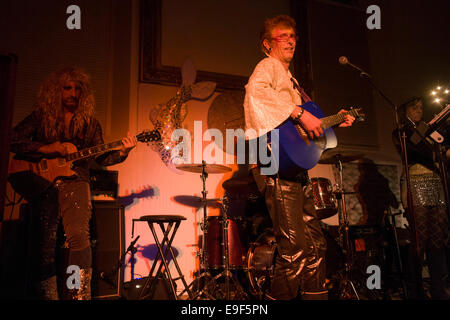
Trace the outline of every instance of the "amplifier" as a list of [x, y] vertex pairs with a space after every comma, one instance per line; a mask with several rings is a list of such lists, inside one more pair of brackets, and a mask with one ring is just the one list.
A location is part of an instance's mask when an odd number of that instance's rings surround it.
[[113, 201], [117, 199], [118, 189], [118, 171], [102, 170], [94, 170], [90, 169], [90, 183], [92, 198], [92, 200]]

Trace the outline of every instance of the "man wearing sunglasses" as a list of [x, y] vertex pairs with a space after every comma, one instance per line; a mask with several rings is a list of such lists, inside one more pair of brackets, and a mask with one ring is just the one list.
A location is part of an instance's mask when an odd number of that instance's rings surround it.
[[[273, 176], [261, 175], [260, 167], [256, 166], [251, 170], [260, 190], [265, 196], [266, 202], [271, 218], [276, 239], [278, 253], [275, 263], [274, 277], [271, 283], [270, 295], [277, 299], [286, 300], [295, 299], [300, 295], [301, 299], [310, 300], [323, 300], [329, 298], [325, 282], [325, 262], [326, 242], [317, 219], [313, 199], [305, 197], [303, 188], [308, 182], [307, 170], [293, 178], [280, 177], [278, 174]], [[286, 14], [265, 20], [260, 39], [261, 50], [268, 56], [258, 63], [246, 86], [246, 94], [244, 102], [246, 129], [254, 129], [260, 136], [276, 128], [290, 117], [302, 126], [311, 138], [322, 135], [321, 120], [302, 108], [301, 104], [310, 100], [288, 69], [294, 56], [297, 40], [297, 35], [295, 30], [296, 22]], [[340, 127], [351, 126], [354, 120], [353, 116], [346, 116]]]

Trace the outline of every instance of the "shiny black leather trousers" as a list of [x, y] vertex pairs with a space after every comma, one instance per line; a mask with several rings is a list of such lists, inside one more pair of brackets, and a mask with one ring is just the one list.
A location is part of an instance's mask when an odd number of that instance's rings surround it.
[[77, 178], [73, 180], [60, 180], [34, 203], [34, 209], [38, 211], [39, 218], [37, 243], [38, 247], [37, 252], [38, 267], [35, 274], [36, 280], [41, 281], [54, 277], [57, 273], [56, 264], [56, 258], [58, 234], [58, 225], [61, 220], [66, 238], [66, 244], [69, 248], [67, 265], [76, 265], [83, 269], [90, 269], [92, 261], [92, 253], [90, 245], [90, 236], [89, 223], [92, 211], [89, 183], [81, 178]]
[[326, 269], [325, 264], [326, 242], [316, 215], [313, 199], [305, 197], [302, 184], [277, 178], [260, 175], [258, 168], [252, 170], [260, 191], [264, 192], [266, 202], [271, 218], [277, 243], [278, 254], [275, 263], [274, 276], [271, 285], [271, 295], [277, 299], [284, 300], [294, 299], [300, 294], [302, 299], [327, 299], [327, 290], [325, 286]]

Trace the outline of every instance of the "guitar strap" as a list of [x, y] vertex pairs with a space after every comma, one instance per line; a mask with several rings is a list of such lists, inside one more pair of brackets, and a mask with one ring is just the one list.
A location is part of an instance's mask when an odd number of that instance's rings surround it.
[[301, 96], [303, 103], [309, 102], [313, 100], [306, 94], [306, 93], [303, 88], [299, 86], [298, 82], [292, 76], [290, 80], [292, 81], [294, 89], [296, 89], [299, 93]]

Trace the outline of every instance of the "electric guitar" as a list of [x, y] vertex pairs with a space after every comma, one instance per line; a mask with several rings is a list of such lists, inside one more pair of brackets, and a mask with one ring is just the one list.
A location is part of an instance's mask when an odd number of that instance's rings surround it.
[[[75, 145], [71, 143], [63, 143], [68, 152], [68, 156], [53, 158], [44, 158], [39, 161], [35, 162], [19, 159], [12, 158], [9, 165], [8, 178], [13, 188], [20, 194], [22, 194], [18, 189], [22, 190], [25, 189], [17, 184], [23, 184], [28, 182], [30, 189], [37, 178], [42, 182], [52, 183], [57, 179], [63, 177], [69, 177], [77, 174], [73, 169], [73, 162], [90, 157], [102, 154], [108, 151], [119, 149], [122, 145], [121, 140], [113, 142], [99, 145], [78, 151]], [[160, 133], [156, 130], [146, 130], [135, 136], [138, 142], [147, 142], [157, 141], [161, 139]]]
[[285, 177], [293, 177], [305, 169], [309, 170], [317, 164], [323, 151], [337, 146], [337, 139], [332, 127], [345, 121], [344, 119], [345, 115], [350, 114], [358, 120], [363, 121], [365, 116], [361, 108], [353, 109], [345, 113], [340, 113], [326, 117], [318, 105], [313, 102], [308, 102], [300, 106], [318, 118], [320, 118], [322, 122], [321, 126], [323, 130], [323, 135], [317, 138], [310, 139], [304, 129], [299, 124], [295, 124], [290, 118], [277, 128], [279, 135], [279, 152], [278, 167], [280, 176]]

